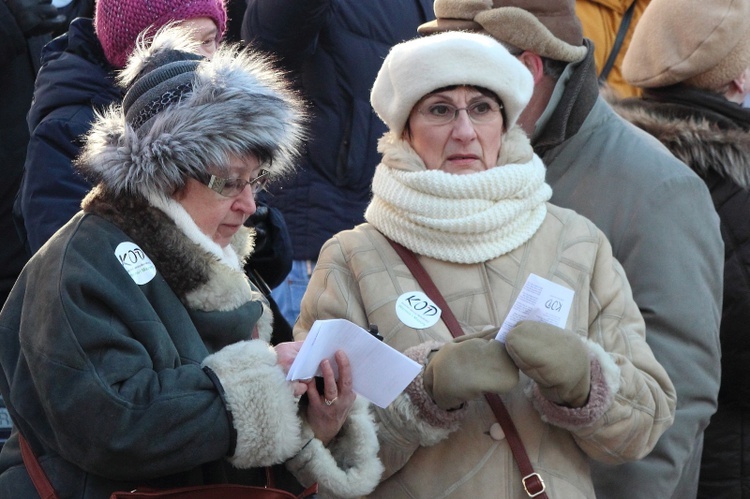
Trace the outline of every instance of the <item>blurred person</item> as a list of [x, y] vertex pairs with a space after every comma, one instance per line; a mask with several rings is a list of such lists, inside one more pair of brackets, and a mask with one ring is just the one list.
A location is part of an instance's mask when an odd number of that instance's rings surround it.
[[612, 92], [621, 97], [631, 97], [640, 95], [640, 89], [631, 85], [622, 77], [622, 61], [630, 43], [636, 24], [642, 15], [650, 0], [576, 0], [575, 7], [576, 13], [582, 25], [583, 36], [593, 43], [595, 63], [598, 71], [600, 85], [607, 85]]
[[[750, 227], [747, 214], [750, 210], [750, 110], [741, 106], [750, 91], [750, 3], [726, 0], [704, 4], [694, 0], [652, 0], [635, 33], [623, 66], [624, 75], [629, 82], [643, 90], [642, 98], [615, 102], [615, 109], [632, 123], [653, 135], [702, 178], [708, 187], [721, 221], [721, 231], [725, 246], [723, 304], [720, 333], [721, 345], [721, 384], [718, 397], [718, 408], [705, 432], [698, 497], [708, 499], [733, 498], [750, 498], [750, 441], [739, 437], [750, 430], [750, 400], [747, 395], [750, 384], [750, 345], [747, 339], [747, 326], [750, 322]], [[700, 6], [701, 15], [693, 15]]]
[[[501, 45], [488, 36], [466, 33], [445, 33], [397, 44], [385, 59], [372, 88], [372, 106], [390, 129], [378, 143], [383, 157], [373, 177], [373, 198], [365, 213], [366, 223], [336, 235], [323, 246], [303, 302], [294, 337], [303, 338], [315, 320], [343, 317], [363, 327], [375, 323], [385, 342], [425, 366], [423, 371], [387, 409], [374, 408], [385, 471], [381, 485], [368, 497], [397, 498], [431, 497], [522, 498], [525, 486], [504, 435], [482, 391], [500, 394], [550, 498], [595, 498], [587, 457], [612, 463], [644, 457], [671, 423], [675, 405], [674, 387], [644, 340], [645, 327], [624, 274], [602, 232], [577, 213], [546, 203], [552, 192], [544, 180], [545, 168], [516, 121], [534, 90], [530, 72]], [[525, 320], [509, 331], [504, 344], [493, 338], [530, 273], [574, 290], [570, 315], [563, 328]], [[453, 340], [444, 319], [418, 328], [399, 310], [399, 298], [423, 289], [392, 246], [390, 240], [412, 252], [435, 283], [466, 336]]]
[[272, 294], [287, 320], [293, 324], [299, 313], [299, 305], [321, 247], [334, 234], [362, 222], [365, 209], [370, 199], [370, 184], [374, 170], [379, 161], [376, 143], [386, 128], [369, 107], [369, 92], [381, 63], [391, 46], [413, 37], [417, 26], [433, 18], [431, 0], [387, 0], [373, 1], [351, 0], [248, 0], [242, 31], [243, 40], [259, 49], [273, 53], [292, 74], [311, 107], [310, 135], [295, 175], [271, 188], [268, 203], [281, 211], [289, 227], [294, 260], [291, 272]]
[[31, 104], [34, 82], [39, 66], [39, 59], [42, 46], [50, 39], [50, 33], [64, 23], [64, 19], [48, 1], [8, 0], [0, 4], [0, 67], [2, 71], [0, 78], [0, 106], [3, 118], [0, 128], [0, 165], [3, 181], [0, 190], [0, 235], [3, 241], [0, 252], [0, 309], [27, 257], [15, 228], [12, 215], [13, 200], [18, 190], [22, 175], [29, 135], [25, 122], [25, 117]]
[[674, 424], [661, 438], [652, 452], [644, 459], [619, 465], [592, 462], [593, 476], [598, 498], [684, 498], [696, 495], [704, 430], [717, 406], [720, 377], [719, 326], [722, 300], [724, 247], [715, 210], [705, 183], [655, 139], [618, 116], [600, 95], [591, 43], [582, 36], [581, 26], [574, 12], [574, 0], [555, 2], [540, 0], [439, 0], [435, 2], [436, 21], [419, 27], [422, 34], [457, 29], [486, 32], [502, 43], [531, 71], [534, 81], [534, 94], [518, 121], [530, 136], [532, 145], [546, 166], [546, 179], [553, 189], [551, 203], [572, 209], [593, 221], [611, 242], [615, 258], [623, 265], [636, 301], [646, 323], [646, 340], [676, 386], [678, 400]]
[[[111, 493], [147, 486], [159, 489], [204, 484], [265, 482], [264, 467], [283, 462], [306, 485], [317, 481], [324, 496], [351, 497], [368, 493], [380, 475], [375, 429], [365, 401], [355, 398], [347, 356], [338, 352], [335, 363], [323, 361], [324, 390], [318, 393], [314, 382], [287, 382], [284, 376], [299, 349], [299, 342], [269, 346], [270, 322], [266, 301], [243, 272], [242, 263], [253, 249], [253, 231], [242, 224], [256, 210], [255, 195], [271, 180], [290, 168], [300, 143], [303, 104], [263, 56], [226, 45], [206, 60], [184, 32], [174, 28], [158, 33], [150, 48], [137, 48], [120, 78], [126, 91], [123, 102], [101, 112], [86, 137], [77, 167], [95, 186], [82, 202], [82, 210], [30, 259], [0, 316], [0, 389], [14, 421], [14, 432], [0, 455], [0, 497], [34, 497], [34, 489], [19, 449], [19, 433], [26, 439], [60, 497], [109, 497]], [[300, 395], [307, 394], [309, 403], [298, 407]]]
[[[64, 24], [64, 19], [48, 1], [8, 0], [0, 3], [0, 108], [3, 118], [0, 124], [0, 175], [3, 180], [0, 184], [0, 238], [3, 242], [0, 246], [0, 310], [3, 305], [13, 285], [28, 257], [13, 221], [13, 201], [20, 185], [29, 137], [25, 118], [31, 103], [35, 78], [39, 69], [41, 48], [50, 38], [50, 33]], [[12, 430], [10, 418], [0, 396], [0, 449]]]
[[66, 20], [64, 26], [52, 32], [54, 37], [64, 34], [67, 30], [69, 25], [75, 18], [80, 17], [93, 18], [95, 7], [95, 0], [52, 0], [52, 4], [57, 8], [59, 13], [65, 16]]

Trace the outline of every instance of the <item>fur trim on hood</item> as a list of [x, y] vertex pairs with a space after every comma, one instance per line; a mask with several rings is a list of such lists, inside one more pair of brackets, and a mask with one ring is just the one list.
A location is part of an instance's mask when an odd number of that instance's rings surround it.
[[662, 143], [679, 159], [700, 175], [705, 177], [712, 172], [731, 180], [744, 189], [750, 189], [750, 135], [746, 129], [736, 126], [721, 126], [717, 123], [718, 115], [692, 106], [648, 102], [641, 99], [629, 99], [617, 102], [611, 95], [606, 95], [616, 112], [629, 122], [647, 132]]
[[292, 169], [302, 139], [304, 114], [302, 101], [291, 89], [282, 72], [273, 67], [267, 56], [241, 48], [239, 44], [222, 46], [209, 62], [190, 53], [196, 46], [187, 39], [184, 29], [169, 25], [157, 34], [149, 47], [140, 43], [122, 74], [121, 82], [131, 90], [137, 86], [142, 95], [126, 95], [125, 103], [147, 95], [148, 101], [139, 103], [148, 113], [148, 119], [138, 130], [134, 129], [132, 120], [126, 120], [123, 105], [113, 106], [97, 117], [86, 139], [77, 167], [83, 175], [117, 195], [138, 193], [145, 197], [151, 194], [171, 195], [183, 186], [188, 177], [204, 176], [210, 166], [215, 174], [226, 174], [229, 156], [270, 156], [271, 162], [265, 166], [274, 177]]

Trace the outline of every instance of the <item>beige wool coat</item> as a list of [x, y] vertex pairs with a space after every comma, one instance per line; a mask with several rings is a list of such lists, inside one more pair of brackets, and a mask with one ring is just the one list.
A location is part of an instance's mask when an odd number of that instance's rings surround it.
[[[575, 297], [566, 327], [587, 339], [592, 365], [592, 390], [589, 403], [581, 409], [565, 409], [544, 400], [531, 379], [522, 374], [519, 386], [502, 397], [517, 427], [535, 470], [544, 478], [549, 498], [595, 498], [586, 456], [611, 463], [641, 458], [651, 450], [659, 437], [672, 423], [677, 397], [668, 375], [654, 357], [644, 338], [645, 327], [620, 264], [613, 258], [609, 242], [591, 222], [571, 211], [548, 204], [546, 219], [532, 238], [516, 250], [481, 264], [458, 264], [419, 257], [467, 334], [501, 324], [530, 272], [575, 290]], [[386, 409], [373, 407], [379, 427], [380, 456], [386, 469], [379, 486], [370, 497], [395, 498], [485, 497], [504, 498], [525, 498], [521, 477], [504, 436], [484, 398], [472, 401], [456, 412], [441, 411], [424, 392], [421, 375]], [[424, 364], [430, 347], [452, 339], [442, 320], [428, 329], [416, 330], [404, 325], [395, 314], [395, 301], [404, 293], [422, 289], [384, 237], [372, 225], [364, 224], [335, 236], [323, 246], [295, 326], [295, 339], [302, 339], [316, 319], [345, 318], [364, 328], [375, 323], [388, 344]]]

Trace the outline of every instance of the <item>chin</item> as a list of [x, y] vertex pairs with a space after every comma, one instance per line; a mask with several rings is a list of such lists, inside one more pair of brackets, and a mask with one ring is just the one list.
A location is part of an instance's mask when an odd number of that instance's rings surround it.
[[450, 165], [441, 169], [446, 172], [457, 175], [464, 175], [468, 174], [477, 173], [487, 169], [483, 165], [461, 166]]

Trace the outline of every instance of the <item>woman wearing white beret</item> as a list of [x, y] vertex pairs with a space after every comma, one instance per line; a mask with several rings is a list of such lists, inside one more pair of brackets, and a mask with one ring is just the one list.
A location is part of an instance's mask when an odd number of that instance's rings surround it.
[[[344, 317], [364, 327], [375, 323], [387, 343], [425, 366], [423, 371], [389, 407], [375, 410], [385, 474], [371, 497], [523, 497], [543, 490], [551, 497], [594, 497], [587, 458], [614, 463], [644, 457], [673, 420], [676, 398], [672, 383], [646, 343], [644, 324], [621, 266], [613, 257], [607, 239], [591, 222], [573, 212], [547, 203], [552, 191], [544, 181], [545, 169], [516, 122], [533, 93], [530, 73], [495, 40], [482, 35], [452, 31], [395, 45], [385, 60], [372, 89], [371, 104], [390, 129], [378, 144], [383, 157], [373, 179], [373, 198], [366, 212], [367, 223], [334, 236], [322, 249], [295, 327], [295, 339], [302, 339], [316, 319]], [[491, 337], [507, 316], [528, 277], [532, 274], [574, 291], [569, 315], [563, 327], [523, 320], [508, 332], [504, 344]], [[489, 400], [499, 400], [505, 405], [534, 471], [520, 473], [510, 449], [509, 424], [499, 424]], [[434, 283], [437, 294], [420, 274], [420, 267]], [[435, 309], [431, 320], [418, 312]], [[483, 392], [497, 395], [498, 399], [483, 399]]]

